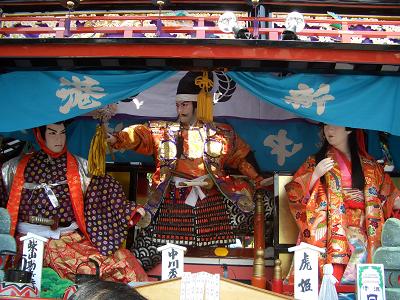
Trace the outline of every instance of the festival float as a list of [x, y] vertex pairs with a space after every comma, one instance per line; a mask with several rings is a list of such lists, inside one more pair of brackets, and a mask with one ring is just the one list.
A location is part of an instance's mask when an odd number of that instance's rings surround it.
[[[289, 206], [291, 194], [285, 188], [304, 161], [321, 148], [321, 123], [363, 130], [363, 142], [370, 160], [378, 163], [396, 185], [400, 163], [400, 123], [397, 111], [400, 57], [400, 4], [391, 0], [347, 1], [95, 1], [0, 1], [0, 87], [2, 104], [0, 129], [2, 176], [0, 205], [8, 210], [1, 211], [2, 265], [0, 298], [11, 296], [68, 299], [84, 281], [99, 279], [127, 283], [148, 299], [198, 299], [233, 299], [246, 297], [259, 299], [314, 299], [310, 287], [293, 281], [293, 254], [319, 258], [322, 247], [301, 245], [304, 237], [320, 237], [327, 233], [321, 219], [311, 217], [311, 211], [294, 213]], [[373, 218], [369, 232], [383, 231], [375, 262], [384, 266], [387, 299], [397, 299], [399, 263], [388, 259], [400, 245], [394, 237], [398, 223], [397, 190], [389, 186], [372, 206], [382, 207], [393, 194], [389, 224], [384, 226]], [[65, 266], [62, 250], [50, 260], [45, 253], [64, 235], [72, 220], [81, 236], [74, 241], [93, 246], [94, 252], [78, 251], [75, 264]], [[187, 235], [184, 212], [175, 209], [178, 187], [171, 197], [173, 204], [164, 204], [172, 181], [196, 195], [193, 207], [194, 228], [203, 221], [214, 229], [200, 227]], [[201, 124], [226, 124], [200, 127], [193, 133], [177, 121], [178, 101], [197, 103], [193, 109], [202, 110], [199, 93], [209, 100], [207, 117], [196, 115]], [[339, 299], [356, 299], [362, 286], [340, 282], [334, 290]], [[51, 150], [46, 139], [48, 130], [57, 135], [63, 135], [64, 161]], [[314, 259], [317, 266], [310, 275], [325, 292], [323, 276], [332, 274]], [[201, 212], [202, 200], [215, 196], [214, 192], [229, 200]], [[188, 72], [197, 74], [193, 81], [199, 90], [178, 89]], [[129, 135], [141, 138], [141, 147], [124, 139], [120, 132], [133, 125]], [[298, 221], [315, 223], [315, 230], [299, 232]], [[46, 236], [31, 231], [32, 225], [48, 227]], [[17, 280], [13, 272], [33, 273], [33, 278]], [[27, 244], [42, 245], [38, 253], [29, 252]], [[71, 196], [71, 203], [60, 208], [57, 198], [68, 200]], [[176, 252], [183, 251], [181, 259], [166, 261]], [[19, 222], [31, 226], [22, 237]], [[111, 271], [105, 266], [121, 264], [119, 271]], [[82, 185], [73, 184], [73, 175], [81, 177]], [[47, 177], [43, 163], [53, 164]], [[119, 277], [120, 269], [135, 270]], [[196, 171], [197, 158], [205, 166]], [[231, 220], [224, 226], [223, 211]], [[42, 271], [33, 272], [32, 265], [43, 267]], [[242, 139], [246, 155], [240, 157]], [[44, 258], [34, 262], [27, 255]], [[225, 161], [229, 168], [218, 173]], [[63, 174], [51, 180], [52, 172]], [[170, 277], [163, 276], [164, 272], [173, 270]], [[25, 157], [25, 169], [18, 170]], [[251, 164], [255, 172], [244, 171]], [[147, 137], [158, 143], [146, 144]], [[162, 251], [171, 251], [162, 260]], [[71, 161], [77, 161], [76, 167], [69, 167]], [[102, 251], [109, 241], [114, 245]], [[13, 182], [21, 180], [19, 190]], [[110, 135], [116, 137], [116, 142], [110, 142]], [[206, 173], [208, 180], [198, 181]], [[51, 205], [50, 214], [44, 211]]]

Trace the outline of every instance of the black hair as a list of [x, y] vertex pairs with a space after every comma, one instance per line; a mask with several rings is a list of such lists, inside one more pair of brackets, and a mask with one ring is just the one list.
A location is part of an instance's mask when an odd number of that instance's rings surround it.
[[71, 296], [71, 300], [116, 300], [120, 299], [141, 300], [148, 300], [140, 294], [134, 289], [125, 284], [116, 282], [105, 281], [99, 280], [91, 280], [86, 282], [81, 285], [78, 285], [78, 289], [76, 293]]
[[[356, 188], [360, 190], [363, 190], [365, 186], [365, 178], [361, 164], [359, 153], [359, 149], [356, 132], [356, 129], [348, 127], [344, 127], [346, 131], [351, 131], [348, 137], [348, 141], [350, 150], [351, 162], [352, 169], [351, 170], [352, 184], [352, 188]], [[329, 143], [324, 136], [324, 142], [320, 149], [315, 155], [316, 165], [322, 160], [326, 157], [327, 151], [329, 147]], [[324, 183], [325, 179], [323, 175], [320, 180]], [[322, 131], [324, 125], [322, 125]]]
[[[39, 127], [39, 131], [41, 136], [43, 139], [44, 141], [45, 139], [45, 135], [46, 129], [48, 125], [52, 125], [50, 124], [46, 125], [44, 125]], [[59, 125], [64, 124], [65, 128], [67, 127], [67, 122], [65, 121], [61, 121], [57, 122], [51, 124], [55, 124]]]

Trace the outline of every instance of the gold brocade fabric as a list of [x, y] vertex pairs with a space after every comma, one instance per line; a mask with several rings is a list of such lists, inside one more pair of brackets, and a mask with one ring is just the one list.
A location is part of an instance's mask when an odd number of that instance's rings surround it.
[[132, 281], [148, 281], [147, 275], [138, 261], [127, 249], [119, 249], [113, 255], [107, 256], [101, 255], [96, 248], [91, 245], [89, 241], [85, 239], [78, 233], [69, 233], [61, 236], [60, 240], [51, 240], [46, 244], [44, 260], [44, 265], [48, 266], [55, 270], [62, 278], [67, 278], [71, 280], [75, 280], [75, 274], [90, 274], [95, 275], [95, 265], [88, 263], [88, 258], [93, 258], [99, 263], [100, 269], [101, 279], [111, 281], [128, 283]]
[[[370, 263], [375, 249], [380, 246], [380, 242], [382, 227], [386, 218], [390, 217], [395, 200], [399, 197], [399, 192], [381, 166], [374, 161], [361, 157], [361, 164], [365, 178], [365, 189], [361, 191], [363, 202], [363, 208], [357, 208], [357, 201], [353, 201], [353, 209], [346, 209], [346, 203], [349, 198], [344, 190], [340, 168], [336, 161], [333, 168], [326, 176], [326, 183], [324, 184], [319, 180], [310, 188], [311, 177], [316, 165], [315, 157], [309, 157], [295, 174], [292, 181], [285, 186], [288, 195], [290, 210], [300, 230], [300, 240], [327, 250], [326, 254], [320, 256], [320, 265], [327, 263], [348, 264], [353, 251], [354, 246], [348, 241], [347, 230], [350, 227], [361, 228], [365, 235], [367, 247], [366, 251], [367, 255], [366, 261]], [[331, 149], [327, 156], [335, 157]], [[362, 199], [355, 195], [352, 200]]]
[[346, 210], [345, 215], [345, 227], [344, 225], [347, 240], [349, 244], [350, 252], [350, 257], [341, 280], [341, 284], [354, 284], [356, 279], [356, 265], [360, 263], [366, 263], [367, 257], [367, 243], [368, 239], [365, 227], [365, 208], [363, 192], [357, 189], [349, 188], [343, 188], [343, 192]]

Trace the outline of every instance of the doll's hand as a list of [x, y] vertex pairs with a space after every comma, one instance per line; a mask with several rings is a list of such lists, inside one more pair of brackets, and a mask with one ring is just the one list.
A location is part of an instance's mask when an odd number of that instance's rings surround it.
[[107, 133], [107, 142], [111, 145], [115, 144], [117, 142], [117, 138], [113, 135], [109, 133]]
[[316, 178], [319, 178], [326, 174], [327, 172], [333, 168], [335, 162], [332, 158], [328, 157], [320, 161], [315, 168], [313, 175], [315, 175]]
[[137, 212], [143, 217], [145, 214], [146, 213], [144, 208], [141, 207], [137, 209]]

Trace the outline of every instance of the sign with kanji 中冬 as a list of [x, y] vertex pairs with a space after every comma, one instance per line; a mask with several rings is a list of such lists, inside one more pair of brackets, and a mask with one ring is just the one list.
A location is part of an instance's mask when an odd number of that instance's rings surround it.
[[178, 245], [171, 244], [170, 242], [165, 245], [158, 248], [157, 247], [157, 251], [162, 252], [162, 280], [171, 279], [181, 277], [184, 271], [184, 253], [186, 250], [186, 248]]

